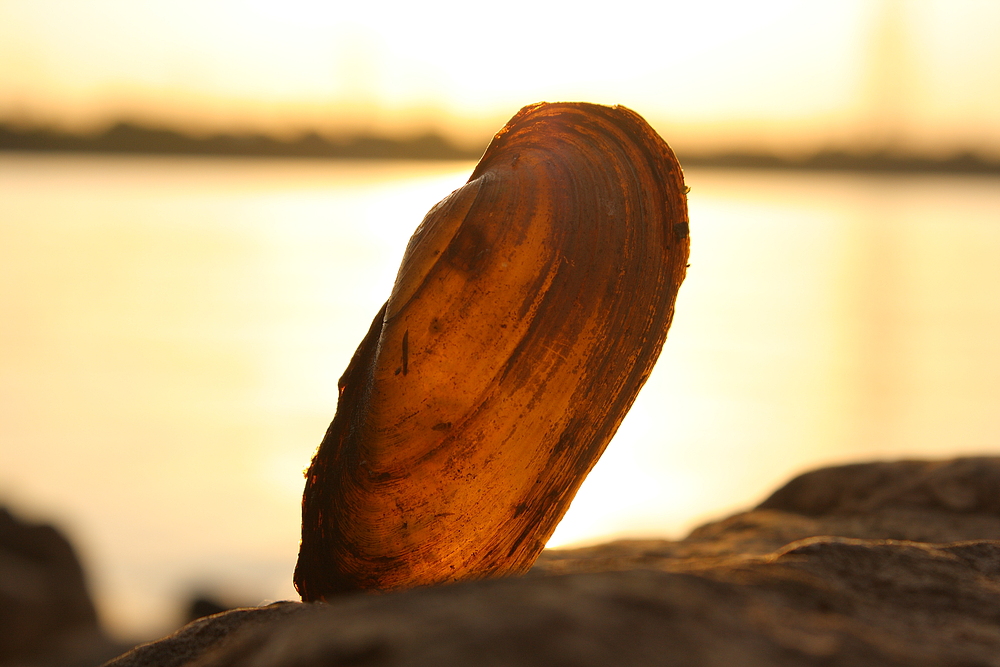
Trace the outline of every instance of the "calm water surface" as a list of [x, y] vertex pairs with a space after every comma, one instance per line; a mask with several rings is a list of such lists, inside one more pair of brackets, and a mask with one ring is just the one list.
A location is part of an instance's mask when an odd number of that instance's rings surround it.
[[[389, 291], [407, 238], [429, 207], [468, 178], [472, 164], [40, 156], [0, 154], [0, 500], [26, 516], [59, 522], [81, 548], [104, 619], [118, 634], [149, 635], [173, 629], [184, 597], [201, 588], [248, 604], [295, 597], [290, 580], [297, 548], [301, 477], [335, 409], [337, 379]], [[934, 176], [872, 176], [689, 170], [693, 257], [664, 353], [640, 398], [549, 544], [595, 541], [617, 536], [679, 536], [698, 523], [757, 502], [790, 475], [812, 466], [852, 460], [1000, 452], [1000, 179]]]

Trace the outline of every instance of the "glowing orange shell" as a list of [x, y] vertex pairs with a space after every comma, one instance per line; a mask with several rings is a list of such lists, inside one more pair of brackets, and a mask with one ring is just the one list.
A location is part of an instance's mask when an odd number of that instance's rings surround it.
[[531, 566], [620, 423], [649, 374], [665, 339], [677, 291], [685, 273], [689, 246], [685, 190], [680, 167], [668, 146], [636, 113], [624, 108], [577, 103], [543, 104], [523, 108], [494, 138], [468, 182], [431, 209], [409, 242], [392, 293], [340, 380], [339, 409], [308, 472], [303, 504], [303, 531], [295, 583], [304, 600], [318, 600], [355, 589], [387, 590], [471, 578], [521, 573]]

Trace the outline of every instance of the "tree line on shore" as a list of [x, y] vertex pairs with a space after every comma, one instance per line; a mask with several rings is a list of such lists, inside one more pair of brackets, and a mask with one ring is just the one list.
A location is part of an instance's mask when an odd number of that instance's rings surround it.
[[170, 128], [155, 128], [128, 122], [119, 122], [100, 132], [89, 134], [78, 134], [47, 128], [20, 128], [0, 122], [0, 150], [96, 152], [111, 153], [242, 156], [344, 158], [477, 159], [483, 150], [457, 147], [439, 134], [429, 133], [409, 138], [392, 138], [366, 134], [355, 135], [344, 139], [332, 139], [313, 132], [305, 133], [294, 139], [282, 139], [262, 134], [237, 134], [219, 133], [208, 136], [193, 136]]
[[[482, 155], [486, 142], [479, 146], [458, 146], [439, 134], [431, 132], [406, 138], [361, 134], [335, 139], [311, 131], [292, 139], [283, 139], [263, 134], [240, 134], [218, 133], [207, 136], [193, 136], [174, 129], [153, 127], [122, 121], [96, 133], [81, 134], [43, 127], [21, 127], [11, 123], [0, 122], [0, 151], [30, 151], [194, 155], [325, 158], [450, 160], [476, 160]], [[679, 158], [683, 165], [740, 169], [794, 169], [838, 171], [917, 172], [1000, 174], [1000, 160], [970, 151], [964, 151], [942, 157], [896, 152], [882, 149], [859, 152], [839, 150], [822, 150], [802, 157], [792, 158], [758, 151], [742, 150], [708, 153], [679, 152]]]

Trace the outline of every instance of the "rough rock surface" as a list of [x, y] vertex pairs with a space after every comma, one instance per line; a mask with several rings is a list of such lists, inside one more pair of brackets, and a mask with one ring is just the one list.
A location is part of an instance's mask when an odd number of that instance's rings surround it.
[[279, 603], [268, 607], [227, 612], [192, 623], [170, 637], [140, 647], [110, 663], [116, 667], [232, 666], [275, 667], [334, 665], [546, 665], [820, 666], [946, 666], [1000, 665], [1000, 458], [972, 458], [941, 462], [872, 463], [822, 469], [794, 479], [754, 510], [703, 526], [681, 541], [620, 541], [592, 548], [546, 552], [528, 576], [420, 589], [382, 595], [352, 595], [330, 604]]

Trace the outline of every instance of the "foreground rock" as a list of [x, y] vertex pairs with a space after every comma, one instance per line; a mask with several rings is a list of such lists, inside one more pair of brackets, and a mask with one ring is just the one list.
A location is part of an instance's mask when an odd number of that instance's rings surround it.
[[109, 663], [117, 667], [171, 666], [454, 665], [850, 665], [1000, 665], [1000, 458], [978, 458], [939, 462], [874, 463], [823, 469], [795, 479], [754, 510], [704, 526], [682, 541], [625, 541], [584, 549], [546, 552], [526, 577], [460, 584], [381, 595], [353, 595], [331, 604], [285, 603], [224, 613], [190, 624], [175, 635], [141, 647]]

